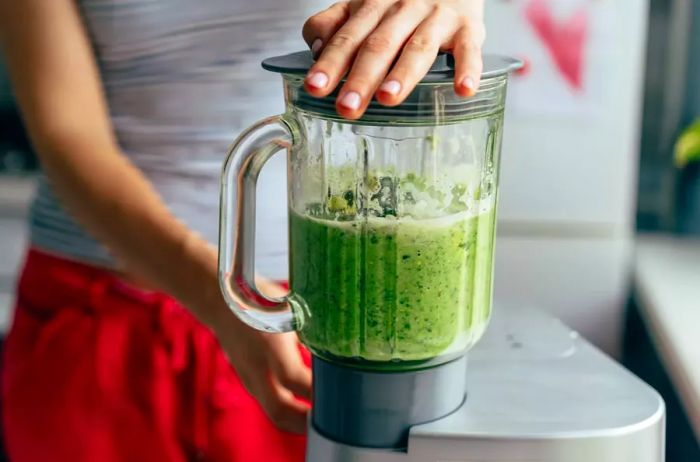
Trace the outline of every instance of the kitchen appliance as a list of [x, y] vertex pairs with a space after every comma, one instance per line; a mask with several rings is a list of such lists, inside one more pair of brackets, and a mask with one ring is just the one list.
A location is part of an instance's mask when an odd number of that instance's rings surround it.
[[[508, 72], [521, 66], [517, 59], [486, 55], [480, 91], [470, 99], [459, 98], [453, 91], [454, 64], [450, 55], [440, 54], [427, 75], [401, 106], [385, 107], [373, 102], [359, 121], [344, 120], [335, 113], [335, 94], [317, 100], [303, 90], [303, 79], [313, 60], [308, 51], [265, 60], [264, 68], [283, 74], [287, 109], [284, 115], [267, 119], [243, 133], [234, 144], [223, 168], [219, 274], [222, 291], [230, 307], [248, 325], [267, 332], [298, 331], [303, 343], [313, 352], [314, 390], [308, 461], [530, 460], [583, 460], [564, 457], [563, 449], [583, 444], [602, 460], [608, 455], [642, 454], [635, 439], [652, 435], [642, 460], [658, 461], [663, 405], [655, 394], [588, 347], [557, 349], [562, 338], [574, 342], [567, 330], [543, 321], [523, 363], [512, 361], [516, 332], [531, 329], [535, 315], [516, 322], [518, 329], [507, 335], [511, 349], [485, 348], [487, 359], [467, 371], [465, 353], [480, 339], [490, 318], [499, 159]], [[257, 178], [266, 161], [281, 148], [288, 151], [290, 294], [276, 299], [259, 292], [254, 282], [255, 191]], [[567, 378], [588, 377], [590, 362], [603, 381], [592, 383], [590, 400], [568, 391]], [[550, 407], [545, 400], [558, 394], [606, 408], [584, 406], [562, 413], [571, 403], [564, 399]], [[533, 391], [530, 407], [518, 408], [516, 388]], [[629, 414], [610, 410], [612, 397], [621, 397], [629, 407]], [[536, 370], [539, 377], [551, 377], [551, 393], [532, 375]], [[466, 384], [473, 373], [472, 384], [482, 382], [482, 392]], [[504, 368], [494, 377], [492, 367], [500, 362]], [[478, 413], [495, 405], [492, 416]], [[621, 436], [633, 434], [634, 445]], [[545, 420], [528, 429], [541, 416]], [[591, 412], [582, 418], [581, 409]]]
[[467, 378], [467, 398], [463, 406], [449, 416], [410, 428], [407, 447], [399, 450], [355, 447], [338, 443], [311, 426], [306, 461], [311, 462], [659, 462], [664, 461], [665, 430], [665, 405], [658, 393], [562, 323], [545, 312], [521, 306], [498, 306], [489, 327], [482, 340], [470, 351]]

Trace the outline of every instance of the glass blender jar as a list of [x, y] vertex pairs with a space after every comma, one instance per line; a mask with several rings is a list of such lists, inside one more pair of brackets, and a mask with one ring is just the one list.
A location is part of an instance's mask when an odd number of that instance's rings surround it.
[[[464, 100], [453, 92], [454, 64], [451, 55], [439, 54], [430, 71], [401, 106], [385, 107], [373, 101], [359, 120], [343, 120], [335, 111], [336, 92], [320, 100], [305, 92], [302, 81], [313, 62], [309, 51], [264, 60], [263, 68], [283, 75], [286, 104], [285, 114], [264, 120], [247, 130], [235, 141], [225, 162], [222, 182], [219, 277], [222, 290], [231, 309], [251, 327], [270, 332], [298, 331], [303, 344], [318, 358], [313, 374], [318, 377], [317, 363], [366, 373], [417, 372], [447, 364], [461, 357], [483, 334], [491, 313], [493, 258], [501, 140], [508, 73], [521, 65], [517, 60], [499, 56], [485, 56], [481, 87], [475, 96]], [[277, 151], [286, 149], [288, 157], [290, 294], [279, 299], [264, 296], [254, 283], [255, 182], [266, 161]], [[463, 386], [458, 399], [443, 408], [458, 406], [465, 394]], [[339, 384], [354, 380], [325, 374]], [[315, 381], [315, 405], [319, 392]]]

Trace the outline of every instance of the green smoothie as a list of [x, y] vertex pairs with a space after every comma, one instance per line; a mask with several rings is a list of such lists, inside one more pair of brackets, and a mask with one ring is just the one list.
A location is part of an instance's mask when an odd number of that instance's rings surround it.
[[290, 210], [290, 278], [292, 291], [307, 304], [309, 315], [300, 334], [305, 344], [320, 356], [350, 358], [374, 362], [426, 360], [452, 350], [458, 351], [475, 341], [484, 329], [489, 316], [491, 300], [493, 242], [495, 221], [494, 208], [479, 212], [463, 211], [429, 219], [365, 216], [344, 220], [312, 213], [300, 213]]

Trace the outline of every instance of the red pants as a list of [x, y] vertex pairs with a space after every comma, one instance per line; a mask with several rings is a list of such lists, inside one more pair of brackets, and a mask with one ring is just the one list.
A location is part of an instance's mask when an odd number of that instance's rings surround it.
[[256, 402], [245, 390], [210, 333], [172, 299], [162, 294], [145, 292], [129, 286], [106, 271], [30, 250], [19, 285], [17, 307], [13, 325], [5, 346], [3, 381], [3, 423], [8, 454], [12, 462], [170, 462], [191, 461], [299, 462], [303, 460], [305, 438], [280, 432], [272, 425]]

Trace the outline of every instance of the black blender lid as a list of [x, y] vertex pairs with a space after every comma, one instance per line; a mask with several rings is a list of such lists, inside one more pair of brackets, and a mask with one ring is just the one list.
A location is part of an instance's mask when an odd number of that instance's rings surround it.
[[[284, 55], [268, 58], [262, 62], [262, 67], [269, 71], [290, 75], [305, 75], [313, 64], [314, 60], [311, 51], [307, 50]], [[522, 61], [511, 57], [501, 55], [485, 54], [483, 58], [482, 80], [507, 74], [522, 67]], [[452, 80], [454, 76], [454, 59], [451, 54], [440, 52], [436, 58], [430, 70], [420, 82], [443, 82]]]

